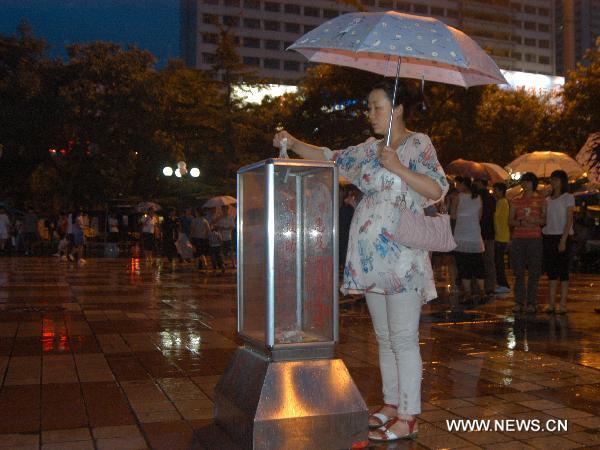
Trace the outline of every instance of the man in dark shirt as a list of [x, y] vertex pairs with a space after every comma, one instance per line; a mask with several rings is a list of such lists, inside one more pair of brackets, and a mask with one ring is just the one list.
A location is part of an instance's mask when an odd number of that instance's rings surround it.
[[482, 200], [483, 206], [482, 217], [480, 222], [482, 239], [483, 239], [485, 249], [483, 254], [485, 274], [485, 289], [487, 295], [493, 296], [496, 286], [496, 275], [494, 257], [495, 234], [494, 225], [495, 201], [494, 197], [490, 193], [488, 189], [488, 181], [481, 179], [474, 180], [473, 187], [478, 190]]
[[339, 212], [339, 264], [342, 269], [344, 268], [347, 254], [349, 235], [351, 223], [355, 208], [357, 206], [360, 196], [360, 191], [355, 186], [351, 185], [344, 188], [345, 194]]

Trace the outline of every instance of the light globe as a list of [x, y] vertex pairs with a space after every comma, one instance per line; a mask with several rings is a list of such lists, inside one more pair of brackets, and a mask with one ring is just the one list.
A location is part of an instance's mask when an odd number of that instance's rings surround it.
[[171, 167], [165, 166], [162, 171], [163, 175], [168, 177], [173, 175], [173, 170]]
[[195, 167], [191, 169], [189, 173], [190, 173], [191, 176], [195, 178], [200, 176], [200, 170], [197, 168]]

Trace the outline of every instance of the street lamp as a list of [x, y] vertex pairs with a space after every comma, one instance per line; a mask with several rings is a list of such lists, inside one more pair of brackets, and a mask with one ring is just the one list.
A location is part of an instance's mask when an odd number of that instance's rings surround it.
[[177, 162], [177, 168], [173, 169], [173, 168], [169, 166], [165, 166], [162, 171], [164, 176], [170, 177], [174, 175], [178, 178], [182, 178], [183, 175], [189, 174], [191, 177], [196, 178], [200, 176], [200, 170], [195, 167], [191, 168], [188, 172], [186, 163], [183, 161]]

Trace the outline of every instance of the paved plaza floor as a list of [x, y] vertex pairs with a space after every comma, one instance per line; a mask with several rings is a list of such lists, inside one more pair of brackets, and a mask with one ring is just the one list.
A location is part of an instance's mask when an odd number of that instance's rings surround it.
[[[236, 277], [231, 269], [223, 276], [201, 274], [190, 265], [156, 267], [142, 260], [122, 259], [91, 259], [82, 268], [59, 262], [57, 258], [0, 258], [0, 448], [23, 449], [198, 449], [235, 448], [213, 423], [213, 389], [236, 347]], [[573, 274], [568, 315], [513, 315], [511, 295], [465, 309], [448, 294], [446, 272], [438, 270], [437, 281], [441, 298], [424, 307], [420, 330], [421, 351], [424, 364], [423, 403], [418, 440], [371, 447], [392, 449], [457, 448], [528, 449], [600, 448], [600, 315], [593, 310], [600, 305], [600, 275]], [[342, 308], [338, 352], [370, 408], [381, 403], [377, 348], [366, 305], [358, 303]], [[538, 431], [448, 431], [446, 419], [538, 419], [567, 419], [569, 429], [560, 432]], [[540, 300], [547, 294], [547, 281], [541, 280]]]

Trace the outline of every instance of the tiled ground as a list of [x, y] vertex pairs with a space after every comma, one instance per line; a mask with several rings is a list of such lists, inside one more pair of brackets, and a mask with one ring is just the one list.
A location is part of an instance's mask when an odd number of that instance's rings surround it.
[[[1, 258], [0, 269], [0, 448], [23, 449], [139, 449], [232, 448], [212, 423], [214, 387], [235, 348], [235, 273], [222, 276], [200, 275], [191, 266], [155, 268], [143, 261], [96, 259], [79, 268], [48, 258]], [[569, 315], [558, 316], [513, 317], [510, 296], [467, 311], [452, 306], [452, 298], [446, 294], [444, 271], [438, 272], [438, 280], [443, 299], [425, 307], [421, 328], [422, 355], [424, 360], [423, 407], [419, 440], [375, 448], [480, 448], [509, 449], [532, 448], [557, 449], [600, 447], [600, 315], [593, 312], [600, 303], [600, 275], [574, 275]], [[377, 365], [377, 349], [365, 305], [353, 305], [342, 312], [340, 353], [369, 406], [380, 403], [380, 383]], [[445, 421], [449, 418], [568, 418], [569, 431], [554, 434], [542, 432], [448, 432]], [[539, 296], [546, 293], [545, 280]]]

